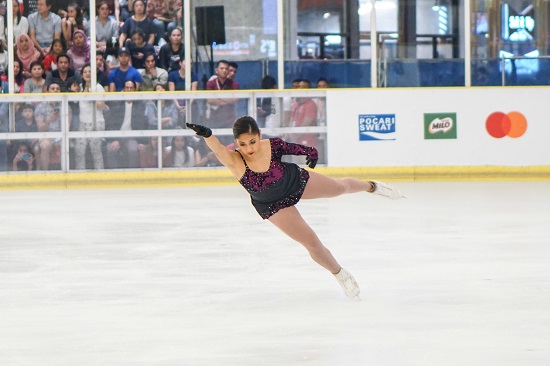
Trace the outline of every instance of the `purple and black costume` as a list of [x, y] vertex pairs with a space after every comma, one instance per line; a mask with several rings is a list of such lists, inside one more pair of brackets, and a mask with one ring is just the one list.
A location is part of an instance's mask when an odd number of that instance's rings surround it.
[[263, 219], [267, 219], [281, 209], [292, 206], [298, 203], [305, 189], [309, 176], [309, 172], [293, 163], [280, 162], [283, 155], [306, 155], [316, 159], [318, 154], [315, 148], [292, 143], [285, 142], [279, 138], [270, 138], [271, 150], [271, 159], [269, 168], [266, 172], [260, 173], [251, 171], [243, 157], [243, 161], [246, 169], [239, 181], [244, 188], [248, 191], [251, 197], [252, 204]]

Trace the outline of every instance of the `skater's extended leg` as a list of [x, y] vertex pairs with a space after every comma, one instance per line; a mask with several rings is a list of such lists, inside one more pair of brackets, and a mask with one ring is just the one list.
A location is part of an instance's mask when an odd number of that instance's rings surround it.
[[334, 274], [338, 273], [341, 267], [328, 249], [322, 243], [312, 228], [308, 225], [294, 206], [290, 206], [281, 210], [269, 218], [269, 221], [291, 238], [304, 246], [308, 251], [314, 261]]
[[355, 193], [364, 191], [392, 199], [396, 199], [404, 197], [400, 190], [388, 183], [377, 181], [365, 181], [354, 178], [332, 178], [309, 170], [310, 177], [303, 194], [302, 198], [306, 199], [327, 198], [335, 197], [344, 194]]
[[304, 192], [302, 198], [306, 199], [325, 198], [329, 198], [338, 196], [344, 194], [362, 192], [366, 191], [370, 192], [374, 189], [374, 185], [370, 182], [352, 178], [334, 178], [317, 173], [313, 171], [309, 171], [310, 176]]

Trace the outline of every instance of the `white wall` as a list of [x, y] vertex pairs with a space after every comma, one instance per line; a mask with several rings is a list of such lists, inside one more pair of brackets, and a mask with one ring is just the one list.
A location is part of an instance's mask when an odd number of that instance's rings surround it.
[[[547, 106], [550, 102], [550, 88], [545, 87], [519, 88], [467, 88], [413, 89], [327, 90], [328, 167], [384, 166], [483, 166], [488, 165], [511, 166], [531, 166], [550, 165], [550, 119]], [[359, 141], [359, 114], [395, 114], [396, 126], [395, 141]], [[489, 135], [485, 127], [487, 116], [498, 111], [505, 113], [518, 111], [526, 117], [528, 125], [525, 134], [518, 138], [505, 137], [498, 139]], [[424, 139], [424, 113], [442, 113], [455, 112], [457, 116], [457, 139], [428, 140]]]

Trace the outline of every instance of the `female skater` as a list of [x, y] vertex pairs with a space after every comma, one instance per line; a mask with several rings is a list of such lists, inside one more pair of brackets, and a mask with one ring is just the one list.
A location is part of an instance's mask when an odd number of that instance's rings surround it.
[[281, 162], [282, 155], [306, 155], [306, 165], [313, 169], [318, 161], [318, 153], [315, 148], [286, 142], [279, 138], [263, 139], [256, 121], [252, 117], [244, 116], [237, 119], [233, 125], [233, 133], [237, 147], [236, 151], [229, 150], [213, 135], [210, 128], [194, 124], [186, 124], [198, 135], [204, 137], [207, 144], [222, 164], [227, 167], [249, 193], [254, 207], [263, 219], [267, 219], [291, 238], [303, 245], [308, 251], [313, 260], [332, 273], [349, 298], [359, 295], [359, 287], [351, 274], [341, 267], [331, 253], [322, 243], [316, 234], [301, 216], [295, 206], [301, 198], [310, 199], [335, 197], [344, 194], [364, 191], [395, 199], [403, 197], [400, 191], [389, 184], [376, 181], [363, 181], [352, 178], [336, 179], [303, 169], [292, 163]]

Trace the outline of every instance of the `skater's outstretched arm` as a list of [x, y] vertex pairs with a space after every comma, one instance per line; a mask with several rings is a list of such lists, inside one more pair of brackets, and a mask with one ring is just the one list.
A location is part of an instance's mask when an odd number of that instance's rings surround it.
[[236, 153], [230, 150], [220, 142], [216, 136], [212, 135], [212, 130], [205, 126], [194, 124], [186, 123], [187, 127], [195, 131], [197, 135], [204, 137], [205, 141], [208, 146], [214, 153], [218, 159], [222, 164], [228, 168], [233, 171], [236, 164], [240, 162], [238, 157]]

